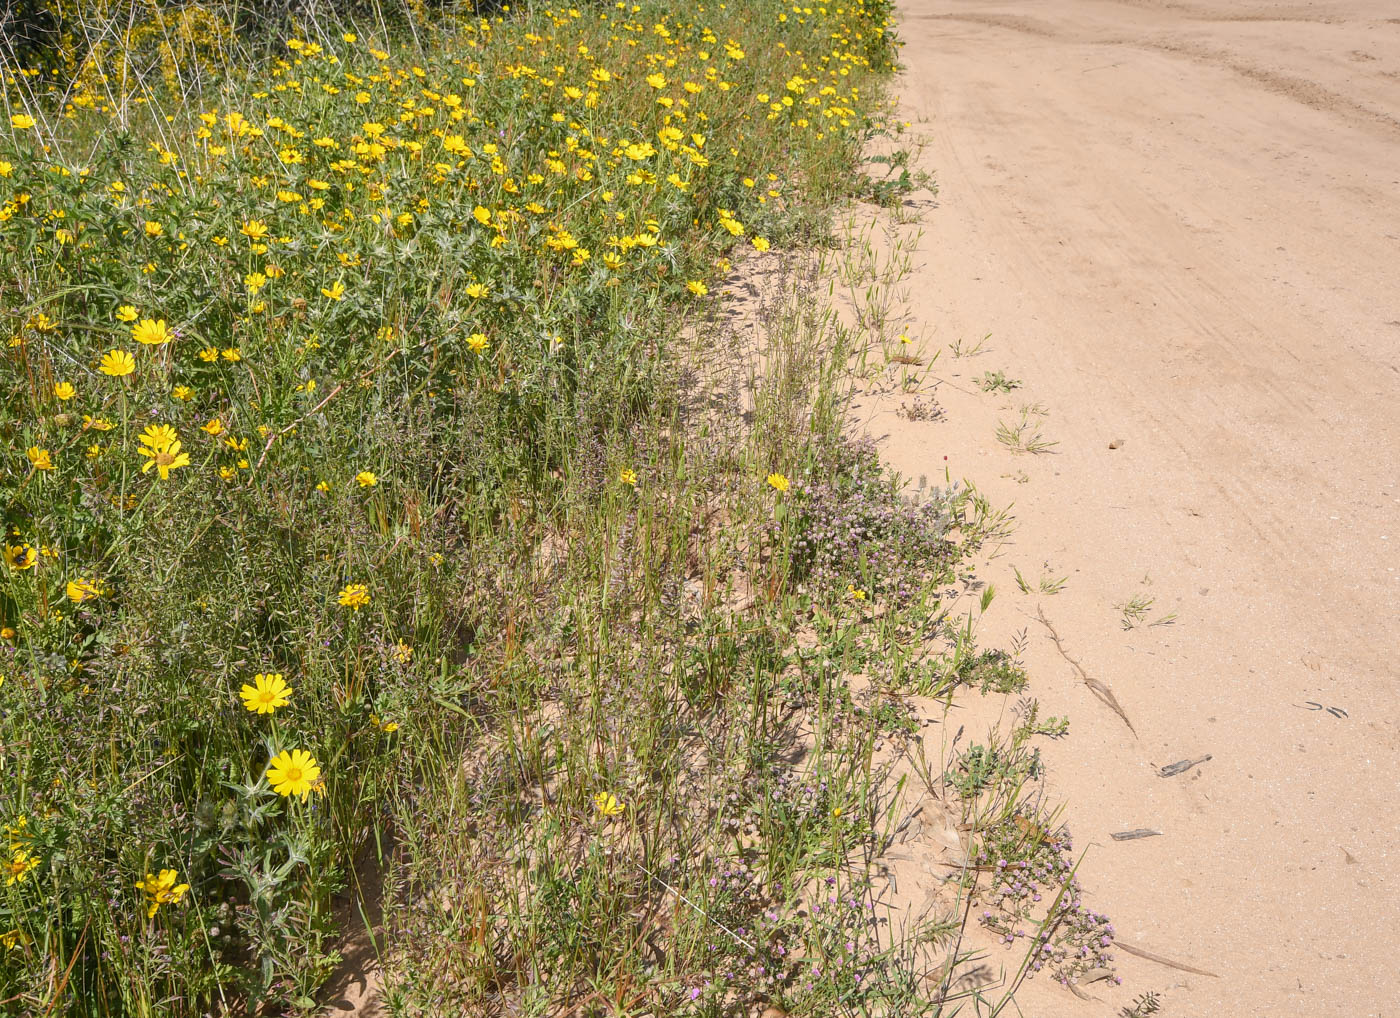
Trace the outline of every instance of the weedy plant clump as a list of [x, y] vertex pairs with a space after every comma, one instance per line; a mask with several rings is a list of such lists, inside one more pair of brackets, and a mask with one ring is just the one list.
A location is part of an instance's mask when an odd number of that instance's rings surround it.
[[1064, 718], [1041, 718], [1038, 702], [1025, 698], [1014, 708], [1019, 721], [1007, 738], [991, 733], [986, 744], [973, 744], [954, 758], [944, 774], [944, 785], [962, 801], [964, 816], [976, 839], [970, 862], [990, 875], [986, 886], [975, 886], [977, 923], [1006, 947], [1020, 952], [1021, 960], [1000, 1005], [1010, 1001], [1021, 981], [1043, 971], [1065, 986], [1073, 986], [1086, 977], [1120, 980], [1112, 971], [1115, 930], [1107, 916], [1085, 905], [1070, 833], [1056, 809], [1048, 809], [1037, 785], [1044, 772], [1039, 750], [1030, 744], [1034, 736], [1063, 737], [1069, 725]]
[[871, 440], [861, 439], [824, 452], [795, 489], [783, 525], [791, 536], [793, 551], [790, 561], [793, 578], [815, 590], [860, 599], [880, 597], [903, 605], [950, 582], [965, 550], [949, 537], [959, 502], [956, 489], [933, 491], [917, 502], [905, 499], [900, 482], [883, 468]]
[[981, 897], [986, 906], [980, 914], [980, 922], [1010, 946], [1022, 942], [1028, 946], [1027, 971], [1034, 974], [1045, 969], [1058, 981], [1071, 985], [1091, 970], [1111, 968], [1114, 929], [1108, 917], [1085, 906], [1075, 870], [1071, 837], [1062, 826], [1053, 833], [1019, 815], [983, 831], [983, 847], [976, 861], [993, 869], [989, 888]]

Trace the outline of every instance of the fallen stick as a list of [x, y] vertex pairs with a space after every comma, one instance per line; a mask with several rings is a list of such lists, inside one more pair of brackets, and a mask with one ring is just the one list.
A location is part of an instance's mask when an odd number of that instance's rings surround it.
[[1123, 942], [1115, 940], [1113, 946], [1134, 955], [1159, 964], [1195, 974], [1216, 978], [1220, 978], [1218, 974], [1169, 959], [1157, 954], [1134, 947]]
[[1133, 840], [1147, 837], [1160, 836], [1164, 833], [1160, 830], [1140, 828], [1127, 831], [1110, 833], [1110, 837], [1114, 840], [1119, 841]]
[[1182, 760], [1159, 769], [1159, 776], [1164, 778], [1175, 776], [1213, 759], [1211, 753], [1198, 758]]
[[[314, 407], [280, 430], [269, 435], [262, 452], [253, 468], [254, 473], [260, 470], [274, 444], [282, 437], [294, 431], [297, 427], [320, 411], [336, 396], [343, 390], [346, 382], [339, 383]], [[384, 361], [363, 372], [358, 376], [357, 381], [362, 381], [370, 377], [397, 355], [398, 350], [390, 352]]]
[[1079, 662], [1067, 653], [1056, 630], [1045, 616], [1042, 609], [1038, 606], [1037, 613], [1039, 619], [1049, 632], [1058, 651], [1073, 668], [1082, 681], [1099, 700], [1115, 712], [1124, 722], [1133, 734], [1138, 737], [1135, 728], [1109, 687], [1088, 675]]

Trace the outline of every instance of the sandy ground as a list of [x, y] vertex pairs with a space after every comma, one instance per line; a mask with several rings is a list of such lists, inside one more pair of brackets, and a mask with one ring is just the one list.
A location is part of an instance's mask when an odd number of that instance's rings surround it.
[[[898, 88], [915, 131], [930, 141], [919, 163], [938, 178], [909, 289], [918, 338], [935, 363], [946, 421], [910, 421], [893, 413], [898, 398], [867, 398], [861, 410], [887, 461], [907, 475], [942, 482], [944, 463], [1002, 504], [1014, 502], [1018, 528], [990, 567], [999, 593], [983, 631], [993, 644], [1025, 630], [1034, 691], [1048, 712], [1071, 717], [1071, 736], [1046, 746], [1050, 793], [1068, 802], [1067, 822], [1089, 854], [1080, 875], [1125, 942], [1219, 973], [1213, 980], [1120, 954], [1125, 986], [1089, 1004], [1045, 986], [1026, 998], [1027, 1014], [1111, 1014], [1142, 989], [1164, 991], [1165, 1015], [1400, 1015], [1400, 663], [1400, 24], [1396, 0], [1323, 0], [1285, 5], [1214, 0], [903, 0], [900, 16], [907, 70]], [[1039, 605], [1089, 674], [1112, 687], [1139, 737], [1089, 693], [1034, 616]], [[1053, 452], [1016, 455], [994, 439], [996, 426], [1028, 404]], [[1124, 629], [1118, 604], [1152, 597], [1145, 622], [1176, 613], [1174, 624]], [[1023, 595], [1010, 579], [1013, 564], [1029, 579], [1068, 576], [1062, 593]], [[975, 380], [996, 369], [1024, 384], [1010, 394], [982, 393]], [[1159, 778], [1156, 767], [1209, 753], [1213, 759], [1182, 777]], [[991, 333], [981, 354], [955, 359], [947, 345]], [[1154, 827], [1164, 836], [1118, 843], [1109, 832]]]

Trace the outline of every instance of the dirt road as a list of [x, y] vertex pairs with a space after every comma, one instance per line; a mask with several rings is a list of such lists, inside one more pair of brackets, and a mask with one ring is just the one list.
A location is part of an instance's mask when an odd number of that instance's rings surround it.
[[[1287, 4], [1216, 0], [906, 0], [901, 6], [905, 114], [930, 142], [919, 162], [939, 180], [910, 290], [919, 337], [936, 362], [945, 422], [910, 421], [893, 413], [897, 399], [867, 401], [868, 424], [895, 468], [942, 483], [944, 463], [1014, 511], [1019, 527], [992, 566], [999, 597], [986, 619], [992, 643], [1026, 629], [1033, 688], [1047, 711], [1071, 717], [1071, 736], [1046, 748], [1051, 793], [1065, 800], [1094, 905], [1113, 916], [1120, 940], [1220, 974], [1208, 979], [1119, 954], [1126, 985], [1088, 1004], [1056, 990], [1030, 1014], [1114, 1014], [1136, 991], [1165, 990], [1165, 1015], [1400, 1015], [1400, 631], [1400, 6], [1392, 0], [1324, 0]], [[1039, 605], [1087, 672], [1112, 687], [1140, 738], [1088, 692], [1035, 617]], [[1030, 435], [1059, 443], [1044, 454], [1015, 453], [994, 437], [999, 422], [1016, 425], [1025, 406]], [[1011, 580], [1013, 564], [1031, 584], [1069, 577], [1061, 593], [1022, 593]], [[1179, 777], [1159, 778], [1158, 766], [1209, 753], [1214, 759]], [[990, 370], [1024, 383], [1012, 392], [984, 392], [977, 381]], [[1164, 836], [1118, 843], [1109, 832], [1154, 827]], [[989, 333], [983, 353], [954, 359], [947, 347], [961, 338], [964, 350]], [[1151, 601], [1135, 622], [1121, 608]]]

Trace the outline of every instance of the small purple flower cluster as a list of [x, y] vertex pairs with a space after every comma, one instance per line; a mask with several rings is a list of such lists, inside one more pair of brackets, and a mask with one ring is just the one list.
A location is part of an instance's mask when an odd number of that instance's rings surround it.
[[[839, 892], [836, 877], [828, 877], [806, 895], [806, 903], [784, 908], [769, 905], [754, 907], [761, 894], [753, 873], [742, 864], [717, 871], [707, 882], [711, 893], [708, 916], [725, 925], [708, 945], [710, 971], [690, 981], [681, 996], [688, 1003], [785, 1000], [801, 1008], [803, 1001], [835, 999], [854, 1000], [876, 991], [881, 955], [877, 928], [886, 920], [877, 919], [867, 893], [861, 887]], [[767, 889], [781, 895], [780, 884]]]
[[783, 890], [778, 882], [766, 887], [746, 862], [715, 863], [715, 871], [705, 881], [703, 899], [706, 914], [717, 930], [706, 946], [707, 972], [689, 982], [683, 997], [688, 1002], [730, 999], [737, 994], [746, 1002], [769, 1000], [781, 994], [797, 974], [790, 955], [794, 922], [771, 903]]
[[795, 512], [791, 560], [795, 577], [815, 590], [845, 596], [849, 586], [871, 597], [886, 596], [904, 604], [930, 586], [950, 580], [957, 550], [946, 536], [951, 523], [945, 498], [933, 497], [915, 505], [902, 498], [897, 481], [882, 468], [872, 442], [866, 440], [843, 447], [793, 485], [791, 502]]
[[1032, 943], [1031, 973], [1049, 969], [1053, 978], [1066, 985], [1074, 983], [1080, 975], [1092, 969], [1112, 967], [1113, 956], [1109, 951], [1116, 933], [1108, 917], [1084, 906], [1071, 857], [1072, 842], [1064, 828], [1054, 834], [1036, 833], [1032, 823], [1030, 837], [1012, 818], [988, 830], [977, 864], [993, 866], [991, 886], [983, 899], [986, 906], [979, 918], [982, 925], [1008, 945], [1025, 938]]
[[767, 793], [769, 814], [776, 814], [791, 827], [824, 823], [831, 810], [830, 792], [826, 781], [814, 782], [790, 768], [778, 770]]
[[867, 889], [859, 886], [838, 893], [835, 877], [827, 877], [821, 890], [811, 895], [808, 909], [797, 914], [806, 919], [804, 935], [806, 969], [794, 986], [795, 996], [815, 995], [821, 998], [837, 996], [846, 1001], [858, 1000], [873, 991], [882, 968], [878, 929], [887, 921], [877, 917]]
[[762, 836], [766, 843], [787, 842], [807, 831], [822, 829], [829, 819], [833, 805], [827, 781], [815, 780], [793, 768], [774, 765], [767, 774], [757, 778], [758, 788], [726, 794], [720, 809], [719, 824], [729, 835], [747, 837]]

